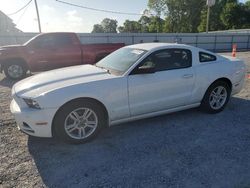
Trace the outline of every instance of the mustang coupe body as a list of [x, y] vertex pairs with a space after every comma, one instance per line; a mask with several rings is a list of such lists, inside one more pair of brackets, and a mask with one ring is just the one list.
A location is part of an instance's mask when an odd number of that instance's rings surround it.
[[239, 59], [218, 55], [208, 51], [187, 45], [179, 44], [155, 43], [147, 43], [123, 47], [104, 58], [95, 65], [84, 65], [76, 66], [54, 70], [38, 74], [25, 79], [15, 84], [12, 89], [12, 93], [13, 99], [11, 103], [11, 111], [14, 115], [19, 129], [30, 135], [41, 137], [48, 137], [57, 136], [68, 142], [78, 143], [87, 141], [96, 135], [102, 127], [139, 119], [196, 107], [200, 107], [204, 110], [210, 113], [216, 113], [222, 111], [227, 103], [231, 95], [238, 93], [243, 87], [246, 70], [245, 64]]

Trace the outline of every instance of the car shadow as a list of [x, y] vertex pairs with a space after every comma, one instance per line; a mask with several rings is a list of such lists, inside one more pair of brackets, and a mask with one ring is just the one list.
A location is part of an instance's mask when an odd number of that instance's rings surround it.
[[[4, 76], [0, 75], [0, 78], [2, 78], [0, 81], [0, 86], [12, 88], [15, 83], [19, 81], [22, 81], [20, 80], [12, 80]], [[28, 73], [27, 74], [25, 78], [22, 79], [24, 79], [33, 75], [34, 74]]]
[[194, 187], [210, 187], [215, 185], [219, 187], [242, 186], [250, 186], [250, 164], [250, 100], [233, 97], [224, 111], [218, 114], [208, 114], [201, 112], [197, 109], [193, 109], [124, 124], [105, 129], [93, 140], [87, 143], [79, 145], [73, 145], [67, 144], [51, 139], [46, 139], [31, 137], [28, 140], [28, 149], [33, 158], [44, 184], [49, 187], [152, 187], [165, 186]]
[[9, 79], [5, 77], [1, 80], [0, 81], [0, 86], [2, 86], [12, 88], [12, 87], [17, 81]]

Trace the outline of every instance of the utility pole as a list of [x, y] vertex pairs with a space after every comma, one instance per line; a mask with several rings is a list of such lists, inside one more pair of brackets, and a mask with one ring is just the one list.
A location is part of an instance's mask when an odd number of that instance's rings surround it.
[[39, 33], [41, 33], [41, 27], [39, 13], [37, 4], [37, 0], [34, 0], [36, 9], [37, 17], [39, 30]]
[[208, 5], [207, 16], [206, 29], [206, 33], [208, 33], [209, 29], [209, 22], [210, 12], [210, 8], [214, 5], [216, 0], [207, 0], [207, 7]]
[[208, 6], [207, 15], [206, 28], [206, 33], [208, 33], [209, 29], [209, 24], [210, 10], [210, 6]]

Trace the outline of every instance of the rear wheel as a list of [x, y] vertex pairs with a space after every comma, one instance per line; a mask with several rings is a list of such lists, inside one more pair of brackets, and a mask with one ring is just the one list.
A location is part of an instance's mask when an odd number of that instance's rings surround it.
[[6, 76], [7, 77], [13, 80], [17, 80], [21, 79], [25, 77], [27, 72], [27, 68], [26, 67], [23, 63], [14, 62], [12, 63], [8, 63], [5, 65], [4, 66], [4, 72]]
[[105, 125], [106, 121], [105, 117], [105, 113], [101, 106], [93, 101], [85, 100], [77, 100], [69, 103], [64, 106], [60, 110], [56, 115], [54, 123], [56, 135], [64, 141], [71, 143], [82, 143], [87, 141], [95, 137], [100, 130]]
[[222, 81], [218, 81], [211, 85], [206, 92], [201, 104], [202, 109], [209, 113], [217, 113], [222, 111], [225, 107], [229, 100], [231, 93], [231, 92], [230, 88], [226, 82]]

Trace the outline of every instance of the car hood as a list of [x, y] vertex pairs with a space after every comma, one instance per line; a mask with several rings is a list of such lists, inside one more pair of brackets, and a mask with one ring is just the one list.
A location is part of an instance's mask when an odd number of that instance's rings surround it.
[[0, 49], [0, 55], [2, 56], [1, 58], [5, 57], [6, 59], [9, 55], [12, 56], [14, 54], [20, 54], [23, 49], [24, 49], [26, 48], [22, 45], [10, 45], [6, 46], [1, 46]]
[[92, 65], [81, 65], [79, 66], [75, 66], [64, 68], [49, 71], [32, 76], [23, 80], [19, 82], [14, 85], [12, 90], [12, 94], [22, 97], [36, 97], [52, 90], [78, 84], [93, 82], [94, 81], [106, 79], [114, 77], [115, 76], [110, 74], [105, 70]]

